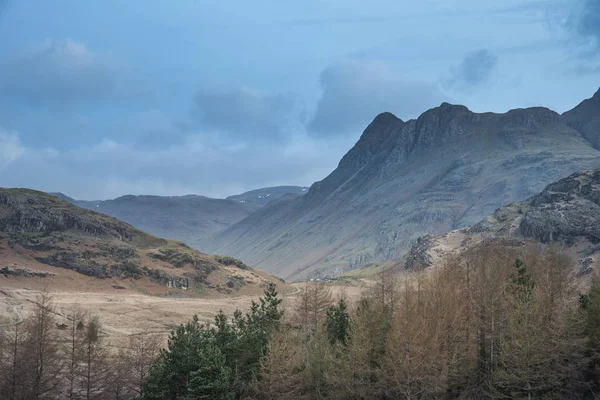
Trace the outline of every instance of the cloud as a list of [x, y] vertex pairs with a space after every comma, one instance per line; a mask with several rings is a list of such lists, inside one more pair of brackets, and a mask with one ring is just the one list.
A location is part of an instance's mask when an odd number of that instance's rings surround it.
[[310, 134], [322, 137], [340, 135], [362, 131], [373, 118], [380, 113], [387, 111], [392, 112], [403, 119], [414, 118], [429, 108], [440, 104], [445, 99], [436, 85], [427, 82], [411, 81], [403, 79], [401, 74], [385, 63], [372, 61], [356, 61], [352, 60], [335, 64], [322, 71], [320, 78], [322, 94], [314, 114], [307, 124], [307, 129]]
[[15, 133], [10, 133], [0, 130], [0, 172], [13, 162], [23, 155], [24, 149], [21, 144], [18, 135]]
[[451, 69], [451, 77], [448, 83], [452, 86], [459, 88], [472, 88], [488, 82], [497, 64], [497, 56], [488, 50], [482, 49], [466, 54], [462, 61], [458, 66]]
[[570, 18], [568, 24], [572, 30], [590, 45], [597, 50], [600, 49], [600, 0], [579, 0], [574, 7]]
[[281, 140], [289, 133], [291, 116], [294, 110], [294, 101], [291, 96], [255, 90], [245, 87], [224, 90], [204, 89], [197, 92], [195, 97], [193, 114], [200, 123], [203, 128], [239, 139], [258, 140], [262, 139], [273, 140]]
[[64, 40], [46, 40], [28, 47], [18, 52], [0, 59], [0, 96], [4, 96], [12, 101], [16, 99], [33, 106], [62, 107], [80, 102], [94, 102], [111, 99], [118, 95], [121, 89], [118, 77], [118, 69], [109, 59], [90, 51], [82, 44], [69, 39]]
[[114, 198], [126, 194], [148, 194], [171, 195], [198, 194], [214, 197], [222, 197], [255, 188], [288, 184], [295, 185], [308, 185], [322, 178], [331, 172], [346, 150], [351, 147], [353, 140], [343, 139], [326, 142], [308, 139], [304, 136], [294, 137], [285, 142], [264, 144], [228, 145], [201, 134], [190, 134], [183, 138], [182, 142], [153, 148], [140, 146], [135, 143], [127, 143], [112, 139], [104, 139], [93, 145], [64, 150], [48, 148], [40, 149], [21, 146], [15, 134], [5, 135], [0, 137], [0, 181], [4, 187], [26, 187], [46, 191], [61, 191], [75, 198], [90, 199]]

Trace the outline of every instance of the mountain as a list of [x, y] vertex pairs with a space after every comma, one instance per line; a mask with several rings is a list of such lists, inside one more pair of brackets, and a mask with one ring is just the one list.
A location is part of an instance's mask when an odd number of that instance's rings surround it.
[[203, 238], [216, 233], [243, 219], [259, 208], [259, 204], [249, 202], [245, 203], [237, 201], [211, 198], [193, 195], [175, 197], [155, 196], [144, 195], [140, 196], [127, 195], [112, 200], [98, 201], [89, 201], [75, 200], [61, 193], [52, 194], [80, 207], [98, 211], [117, 218], [154, 235], [182, 241], [196, 248], [202, 248]]
[[405, 257], [404, 266], [409, 269], [417, 267], [435, 265], [447, 255], [460, 252], [489, 238], [498, 239], [518, 245], [529, 240], [546, 244], [557, 243], [564, 247], [563, 251], [579, 262], [579, 274], [589, 273], [592, 269], [600, 267], [600, 169], [578, 172], [549, 185], [540, 193], [524, 201], [512, 203], [498, 209], [491, 215], [471, 227], [463, 228], [443, 234], [435, 234], [422, 237]]
[[366, 129], [354, 147], [344, 156], [335, 170], [323, 180], [314, 184], [304, 196], [271, 203], [213, 237], [206, 248], [212, 252], [232, 254], [255, 266], [288, 279], [333, 275], [371, 263], [399, 258], [422, 236], [472, 225], [502, 206], [515, 201], [523, 200], [539, 192], [548, 184], [576, 171], [600, 168], [600, 152], [597, 148], [595, 124], [600, 116], [600, 92], [573, 110], [562, 115], [542, 107], [512, 110], [503, 114], [489, 113], [475, 113], [463, 106], [445, 103], [424, 113], [415, 120], [403, 121], [389, 113], [380, 114]]
[[196, 294], [254, 292], [266, 283], [276, 279], [261, 272], [250, 269], [240, 261], [230, 257], [203, 254], [181, 243], [155, 237], [115, 218], [93, 211], [81, 208], [54, 196], [27, 189], [0, 189], [0, 286], [22, 285], [24, 280], [31, 283], [31, 277], [41, 278], [56, 287], [69, 286], [78, 288], [134, 290], [159, 294], [174, 290]]
[[280, 199], [282, 197], [290, 194], [299, 196], [303, 195], [308, 191], [309, 187], [287, 186], [277, 186], [279, 187], [274, 187], [258, 189], [246, 192], [242, 194], [230, 196], [225, 199], [235, 201], [242, 203], [253, 204], [263, 206], [274, 200]]

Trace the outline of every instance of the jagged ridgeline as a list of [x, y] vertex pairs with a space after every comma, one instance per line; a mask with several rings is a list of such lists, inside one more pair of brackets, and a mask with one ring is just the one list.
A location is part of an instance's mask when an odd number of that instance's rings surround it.
[[572, 110], [562, 115], [543, 107], [512, 110], [503, 114], [471, 112], [467, 107], [445, 103], [425, 112], [415, 120], [404, 121], [389, 113], [380, 114], [366, 129], [354, 147], [344, 156], [335, 170], [323, 180], [312, 185], [307, 194], [302, 197], [271, 203], [214, 237], [205, 247], [211, 252], [225, 253], [244, 259], [247, 263], [288, 279], [334, 275], [347, 270], [399, 258], [416, 243], [418, 238], [431, 233], [439, 233], [474, 224], [508, 203], [524, 200], [538, 193], [547, 185], [578, 171], [600, 168], [600, 91]]
[[189, 289], [211, 290], [226, 293], [235, 292], [247, 286], [261, 286], [274, 278], [250, 269], [242, 262], [232, 257], [207, 255], [199, 252], [182, 243], [155, 237], [115, 218], [93, 211], [78, 207], [54, 196], [28, 189], [0, 189], [0, 244], [3, 256], [0, 274], [7, 276], [71, 277], [73, 272], [89, 277], [110, 280], [119, 288], [129, 287]]

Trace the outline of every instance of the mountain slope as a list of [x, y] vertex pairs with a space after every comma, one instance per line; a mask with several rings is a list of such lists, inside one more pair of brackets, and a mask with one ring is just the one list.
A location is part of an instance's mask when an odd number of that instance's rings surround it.
[[308, 187], [288, 186], [280, 186], [276, 187], [263, 188], [250, 191], [237, 195], [230, 196], [225, 199], [235, 201], [242, 203], [253, 204], [263, 206], [274, 200], [280, 199], [283, 196], [291, 194], [300, 196], [305, 194], [308, 190]]
[[[400, 257], [422, 236], [428, 233], [442, 232], [475, 223], [507, 203], [525, 199], [541, 190], [549, 183], [579, 170], [600, 168], [600, 153], [592, 143], [593, 135], [576, 130], [589, 124], [578, 125], [574, 114], [566, 113], [562, 116], [545, 108], [516, 109], [503, 114], [472, 112], [465, 107], [444, 103], [439, 107], [426, 111], [418, 119], [405, 122], [388, 113], [381, 114], [370, 124], [354, 147], [343, 157], [336, 170], [323, 180], [314, 184], [304, 197], [271, 203], [214, 237], [207, 248], [213, 252], [223, 252], [243, 258], [250, 264], [288, 279], [334, 274], [371, 263]], [[600, 113], [600, 93], [586, 103], [585, 120], [594, 120]]]
[[152, 236], [110, 216], [75, 206], [54, 196], [27, 189], [0, 189], [0, 286], [19, 283], [32, 277], [40, 277], [57, 286], [74, 284], [91, 289], [112, 288], [138, 290], [154, 293], [165, 293], [169, 290], [189, 290], [193, 293], [200, 291], [207, 293], [229, 293], [259, 289], [265, 282], [275, 280], [268, 275], [252, 270], [233, 258], [203, 254], [179, 242], [170, 241]]
[[545, 244], [558, 243], [564, 246], [564, 252], [579, 262], [580, 274], [588, 273], [591, 269], [600, 267], [600, 169], [578, 172], [556, 182], [550, 184], [540, 193], [524, 201], [512, 203], [498, 209], [492, 214], [473, 226], [441, 234], [428, 235], [420, 240], [405, 257], [404, 266], [409, 269], [419, 266], [436, 265], [448, 255], [463, 251], [489, 238], [511, 240], [516, 244], [531, 240]]
[[75, 200], [61, 193], [52, 194], [78, 206], [107, 214], [117, 218], [154, 235], [182, 241], [196, 248], [202, 248], [203, 238], [223, 230], [246, 217], [261, 206], [251, 203], [241, 203], [237, 201], [211, 198], [193, 195], [174, 197], [144, 195], [140, 196], [127, 195], [112, 200], [100, 201], [87, 201]]

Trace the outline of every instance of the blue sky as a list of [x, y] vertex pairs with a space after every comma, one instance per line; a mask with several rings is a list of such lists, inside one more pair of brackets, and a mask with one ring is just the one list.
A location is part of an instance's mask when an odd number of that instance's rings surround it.
[[0, 0], [0, 185], [62, 192], [80, 199], [104, 199], [126, 194], [179, 195], [193, 193], [219, 197], [259, 187], [288, 184], [308, 185], [325, 177], [358, 139], [363, 129], [380, 112], [389, 111], [406, 120], [444, 101], [463, 104], [473, 110], [503, 112], [513, 108], [542, 105], [563, 113], [594, 93], [600, 85], [600, 0], [489, 1], [307, 0], [300, 1], [146, 0]]

